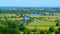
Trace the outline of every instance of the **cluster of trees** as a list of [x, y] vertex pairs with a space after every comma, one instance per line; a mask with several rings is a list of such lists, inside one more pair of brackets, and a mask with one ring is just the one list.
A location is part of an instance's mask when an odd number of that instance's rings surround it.
[[58, 12], [59, 13], [60, 12], [60, 8], [44, 8], [42, 9], [44, 10], [40, 10], [43, 8], [38, 8], [39, 9], [35, 8], [34, 9], [32, 8], [27, 8], [29, 9], [25, 8], [21, 8], [23, 9], [19, 8], [19, 10], [17, 6], [17, 8], [13, 8], [9, 7], [10, 8], [3, 8], [5, 9], [0, 8], [0, 13], [26, 13], [24, 14], [31, 13], [38, 13], [36, 14], [40, 13], [49, 12], [50, 13], [54, 13]]

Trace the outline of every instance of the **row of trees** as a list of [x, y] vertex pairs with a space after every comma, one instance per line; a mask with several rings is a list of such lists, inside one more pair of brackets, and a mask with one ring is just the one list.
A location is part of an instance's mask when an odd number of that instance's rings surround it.
[[[11, 8], [8, 8], [0, 9], [0, 13], [26, 13], [24, 14], [29, 13], [42, 13], [47, 12], [52, 13], [56, 12], [54, 13], [58, 12], [59, 13], [60, 11], [59, 7], [57, 10], [57, 8], [53, 8], [47, 9], [49, 8], [44, 8], [42, 9], [44, 10], [39, 10], [43, 8], [38, 8], [39, 9], [33, 8], [35, 9], [31, 8], [30, 9], [28, 8], [29, 9], [25, 8], [21, 9], [20, 7], [18, 10], [18, 7], [16, 8], [15, 9], [10, 7]], [[56, 10], [56, 11], [55, 12], [55, 10]]]

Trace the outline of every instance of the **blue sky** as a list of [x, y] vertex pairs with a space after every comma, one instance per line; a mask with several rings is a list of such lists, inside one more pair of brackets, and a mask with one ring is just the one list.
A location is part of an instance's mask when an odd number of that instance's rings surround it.
[[8, 6], [6, 7], [11, 6], [24, 7], [60, 7], [60, 0], [0, 0], [0, 6]]

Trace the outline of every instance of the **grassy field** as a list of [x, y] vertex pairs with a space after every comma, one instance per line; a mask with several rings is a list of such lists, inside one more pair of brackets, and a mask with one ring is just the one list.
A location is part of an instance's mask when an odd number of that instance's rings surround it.
[[[27, 29], [33, 29], [44, 30], [48, 30], [50, 26], [51, 27], [54, 27], [56, 29], [59, 27], [56, 27], [56, 22], [54, 21], [50, 21], [46, 20], [48, 21], [36, 19], [36, 22], [31, 22], [27, 25], [25, 25]], [[18, 18], [18, 16], [16, 14], [1, 14], [0, 16], [0, 20], [4, 20], [4, 15], [7, 17], [8, 17], [16, 16], [17, 18], [6, 18], [11, 21], [18, 20], [23, 20], [23, 18], [22, 17]], [[60, 19], [60, 16], [40, 16], [41, 17], [49, 18]], [[31, 16], [29, 17], [34, 18], [33, 16], [29, 15], [26, 16]], [[39, 16], [36, 17], [37, 18], [39, 18]], [[24, 33], [22, 32], [21, 32], [22, 34]], [[51, 33], [54, 34], [54, 33], [55, 32]], [[33, 33], [32, 32], [32, 34], [33, 34]]]
[[[32, 22], [26, 26], [29, 27], [35, 27], [46, 26], [55, 26], [56, 24], [57, 23], [53, 21], [49, 21], [41, 20], [36, 19], [36, 22]], [[0, 17], [4, 17], [4, 15], [7, 17], [9, 17], [16, 16], [17, 18], [6, 18], [9, 20], [13, 20], [11, 21], [16, 20], [23, 20], [23, 18], [22, 17], [18, 18], [18, 17], [16, 14], [2, 14], [1, 13]], [[55, 18], [59, 18], [60, 19], [58, 16], [41, 16], [39, 17], [44, 17], [47, 18], [49, 17], [52, 18], [50, 17]], [[34, 17], [30, 15], [29, 15], [32, 19]], [[4, 20], [4, 18], [0, 18], [0, 19]], [[37, 18], [39, 18], [38, 15]], [[26, 13], [25, 15], [27, 15]]]
[[27, 25], [26, 27], [29, 29], [34, 29], [35, 28], [40, 29], [44, 29], [48, 30], [50, 26], [51, 27], [55, 27], [56, 26], [56, 22], [48, 21], [38, 20], [35, 22], [33, 22]]

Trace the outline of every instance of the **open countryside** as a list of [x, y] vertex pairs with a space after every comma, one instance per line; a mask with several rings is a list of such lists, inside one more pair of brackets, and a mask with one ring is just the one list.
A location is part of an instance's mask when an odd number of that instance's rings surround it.
[[39, 7], [41, 8], [35, 7], [24, 7], [26, 8], [20, 7], [1, 7], [0, 10], [0, 33], [3, 34], [60, 34], [60, 8], [43, 8]]

